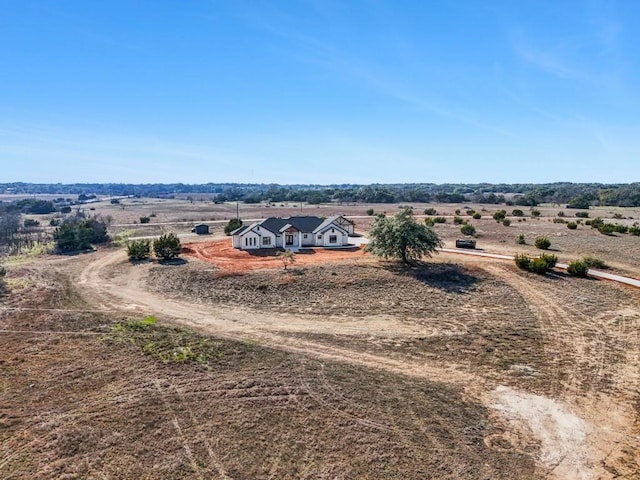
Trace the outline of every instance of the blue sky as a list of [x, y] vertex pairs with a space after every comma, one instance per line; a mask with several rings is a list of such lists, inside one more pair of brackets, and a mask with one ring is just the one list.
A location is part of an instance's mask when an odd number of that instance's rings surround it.
[[587, 181], [610, 182], [640, 181], [640, 1], [514, 1], [362, 0], [252, 1], [236, 0], [150, 1], [0, 0], [0, 181], [63, 182], [262, 182], [266, 183], [517, 182]]

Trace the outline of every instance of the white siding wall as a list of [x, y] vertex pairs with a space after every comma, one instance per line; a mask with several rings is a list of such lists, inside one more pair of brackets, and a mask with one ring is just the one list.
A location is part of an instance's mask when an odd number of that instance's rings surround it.
[[[345, 234], [340, 230], [336, 228], [328, 228], [322, 235], [322, 240], [319, 240], [319, 244], [326, 247], [348, 245], [348, 235]], [[332, 236], [336, 236], [335, 237], [336, 242], [332, 243], [330, 241]]]
[[[260, 241], [260, 248], [276, 248], [276, 235], [270, 232], [263, 228], [260, 228], [261, 232], [262, 238]], [[265, 245], [265, 241], [265, 237], [269, 239]]]
[[232, 240], [232, 246], [235, 248], [240, 248], [241, 246], [241, 240], [239, 236], [240, 235], [233, 235]]
[[[317, 245], [315, 239], [316, 235], [312, 233], [301, 233], [302, 237], [302, 246], [304, 247], [313, 246]], [[306, 239], [305, 237], [306, 234]]]
[[240, 248], [245, 250], [250, 249], [254, 249], [261, 248], [260, 241], [260, 236], [252, 232], [249, 232], [242, 236], [241, 237], [241, 244]]

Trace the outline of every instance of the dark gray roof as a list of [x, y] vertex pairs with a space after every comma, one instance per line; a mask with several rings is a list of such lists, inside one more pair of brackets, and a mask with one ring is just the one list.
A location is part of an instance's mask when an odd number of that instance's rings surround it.
[[232, 235], [238, 235], [242, 233], [251, 226], [249, 225], [244, 225], [229, 233]]
[[302, 232], [307, 232], [305, 233], [313, 232], [318, 226], [324, 222], [324, 219], [314, 216], [295, 216], [297, 217], [283, 218], [279, 218], [271, 217], [264, 220], [259, 225], [277, 235], [285, 225], [289, 224]]

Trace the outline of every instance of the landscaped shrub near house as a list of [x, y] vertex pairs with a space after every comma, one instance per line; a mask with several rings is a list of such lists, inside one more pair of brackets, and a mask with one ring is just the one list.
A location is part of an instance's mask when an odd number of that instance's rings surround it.
[[149, 240], [136, 240], [130, 241], [127, 245], [127, 254], [130, 261], [139, 261], [144, 260], [149, 258], [151, 253], [151, 246]]
[[237, 218], [232, 218], [227, 224], [224, 228], [224, 232], [226, 235], [230, 235], [230, 233], [239, 228], [243, 226], [243, 223], [241, 219]]
[[583, 261], [577, 260], [569, 263], [567, 270], [568, 274], [572, 276], [581, 277], [586, 277], [589, 269], [588, 265]]
[[437, 215], [437, 212], [435, 208], [427, 208], [424, 210], [424, 214], [427, 215]]
[[577, 229], [577, 223], [575, 222], [568, 222], [567, 224], [567, 228], [573, 230]]
[[179, 239], [175, 233], [168, 233], [155, 240], [153, 243], [153, 249], [156, 256], [164, 260], [167, 260], [175, 258], [181, 253], [181, 244]]
[[579, 211], [575, 213], [575, 217], [580, 218], [588, 218], [589, 216], [589, 212], [585, 211]]
[[482, 215], [481, 214], [476, 212], [476, 214], [475, 212], [472, 218], [474, 218], [472, 219], [478, 220], [482, 218]]
[[472, 236], [476, 234], [476, 230], [474, 226], [470, 224], [463, 224], [461, 228], [461, 232], [463, 235], [467, 235]]
[[551, 244], [550, 239], [549, 241], [548, 237], [542, 236], [540, 236], [535, 238], [534, 245], [539, 249], [546, 250], [550, 248]]

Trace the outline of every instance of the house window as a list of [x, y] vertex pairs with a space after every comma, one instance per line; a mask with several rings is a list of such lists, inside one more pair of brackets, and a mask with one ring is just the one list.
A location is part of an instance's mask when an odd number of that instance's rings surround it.
[[321, 240], [322, 239], [322, 235], [320, 234], [317, 236], [318, 240]]
[[329, 243], [337, 243], [337, 235], [330, 235], [329, 238]]
[[262, 241], [263, 246], [270, 246], [271, 244], [271, 237], [264, 237], [263, 236]]
[[303, 236], [304, 239], [307, 239], [308, 238], [308, 234], [305, 233]]

